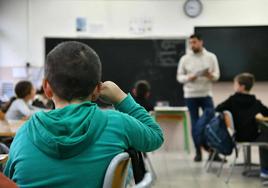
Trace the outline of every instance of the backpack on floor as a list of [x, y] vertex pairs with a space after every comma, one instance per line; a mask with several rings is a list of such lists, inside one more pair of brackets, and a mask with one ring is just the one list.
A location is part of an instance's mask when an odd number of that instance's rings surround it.
[[230, 155], [235, 147], [235, 143], [234, 140], [228, 131], [226, 124], [225, 125], [224, 115], [223, 113], [219, 113], [219, 114], [212, 118], [210, 122], [206, 125], [205, 132], [205, 136], [207, 144], [209, 147], [215, 150], [219, 153], [225, 155]]

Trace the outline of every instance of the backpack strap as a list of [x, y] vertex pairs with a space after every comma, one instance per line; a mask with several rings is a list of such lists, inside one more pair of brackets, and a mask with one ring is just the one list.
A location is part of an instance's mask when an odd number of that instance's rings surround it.
[[145, 166], [143, 158], [142, 153], [135, 150], [131, 148], [125, 151], [130, 155], [131, 161], [133, 171], [134, 181], [135, 179], [135, 184], [137, 184], [143, 179], [146, 172]]

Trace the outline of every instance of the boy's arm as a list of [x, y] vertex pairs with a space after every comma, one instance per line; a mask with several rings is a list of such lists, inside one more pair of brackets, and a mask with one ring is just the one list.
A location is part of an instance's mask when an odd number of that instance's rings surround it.
[[11, 148], [9, 154], [8, 158], [9, 156], [8, 160], [5, 165], [4, 172], [3, 172], [5, 176], [6, 176], [11, 179], [12, 179], [14, 171], [14, 168], [12, 164], [13, 164], [13, 151]]
[[218, 60], [216, 56], [216, 55], [213, 54], [212, 61], [213, 59], [213, 69], [211, 74], [212, 76], [212, 80], [214, 81], [218, 80], [220, 76], [220, 72], [219, 67]]
[[261, 109], [260, 113], [264, 116], [268, 116], [268, 108], [264, 105], [263, 105], [261, 101], [259, 101], [260, 105], [260, 111]]
[[231, 97], [228, 98], [228, 99], [221, 103], [217, 105], [217, 108], [216, 106], [215, 111], [221, 112], [225, 110], [231, 110], [232, 106], [231, 108]]
[[148, 113], [145, 109], [135, 102], [133, 98], [129, 95], [123, 100], [123, 101], [116, 105], [115, 106], [116, 109], [129, 115], [123, 115], [123, 127], [125, 132], [127, 136], [127, 139], [129, 143], [129, 146], [139, 151], [143, 151], [143, 152], [155, 150], [161, 146], [163, 142], [163, 135], [162, 131], [160, 127], [153, 119]]
[[115, 83], [108, 81], [101, 85], [100, 93], [100, 97], [107, 101], [108, 101], [115, 105], [115, 109], [128, 114], [122, 114], [122, 118], [123, 130], [126, 134], [128, 143], [129, 141], [129, 146], [140, 151], [150, 151], [158, 148], [163, 142], [163, 136], [161, 128], [158, 125], [144, 108], [137, 104], [134, 100], [130, 95], [126, 95]]
[[29, 110], [31, 109], [23, 102], [19, 102], [21, 103], [17, 103], [17, 108], [20, 113], [27, 117], [31, 116], [34, 112], [33, 110]]
[[[189, 81], [190, 81], [189, 77], [191, 76], [189, 75], [188, 75], [186, 71], [184, 66], [185, 62], [185, 58], [183, 57], [182, 57], [179, 62], [177, 69], [177, 81], [183, 84], [184, 83], [188, 82]], [[195, 77], [193, 80], [196, 79]], [[192, 77], [194, 76], [193, 74]]]

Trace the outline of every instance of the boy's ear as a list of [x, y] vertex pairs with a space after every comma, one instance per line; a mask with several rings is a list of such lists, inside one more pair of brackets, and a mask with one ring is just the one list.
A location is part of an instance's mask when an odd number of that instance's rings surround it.
[[245, 87], [246, 89], [245, 85], [240, 85], [241, 91], [246, 91], [246, 90]]
[[47, 79], [44, 79], [43, 82], [42, 86], [43, 84], [43, 89], [46, 96], [50, 99], [53, 97], [53, 91]]
[[137, 95], [136, 88], [133, 88], [132, 91], [133, 95], [136, 96]]
[[147, 98], [151, 97], [150, 96], [150, 92], [147, 92], [145, 96]]
[[97, 84], [97, 85], [93, 91], [92, 94], [91, 100], [94, 101], [95, 101], [99, 98], [100, 94], [101, 87], [101, 83]]

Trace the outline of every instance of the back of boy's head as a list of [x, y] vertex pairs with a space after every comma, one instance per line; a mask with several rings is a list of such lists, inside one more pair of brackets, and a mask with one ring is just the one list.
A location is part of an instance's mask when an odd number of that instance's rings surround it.
[[255, 78], [253, 74], [247, 73], [242, 73], [238, 75], [237, 75], [234, 80], [238, 82], [238, 84], [244, 86], [246, 91], [250, 91], [252, 88], [255, 82]]
[[27, 95], [31, 94], [32, 89], [33, 87], [31, 82], [27, 81], [20, 81], [16, 84], [15, 89], [15, 93], [17, 97], [22, 99], [26, 97]]
[[145, 80], [139, 80], [141, 81], [137, 81], [135, 85], [136, 95], [136, 97], [141, 98], [145, 98], [148, 92], [150, 92], [150, 84]]
[[71, 41], [61, 43], [54, 48], [47, 56], [45, 66], [45, 77], [50, 85], [54, 93], [60, 98], [67, 101], [70, 101], [74, 99], [78, 99], [82, 100], [88, 97], [93, 91], [101, 79], [101, 63], [99, 58], [96, 52], [88, 46], [80, 42]]

